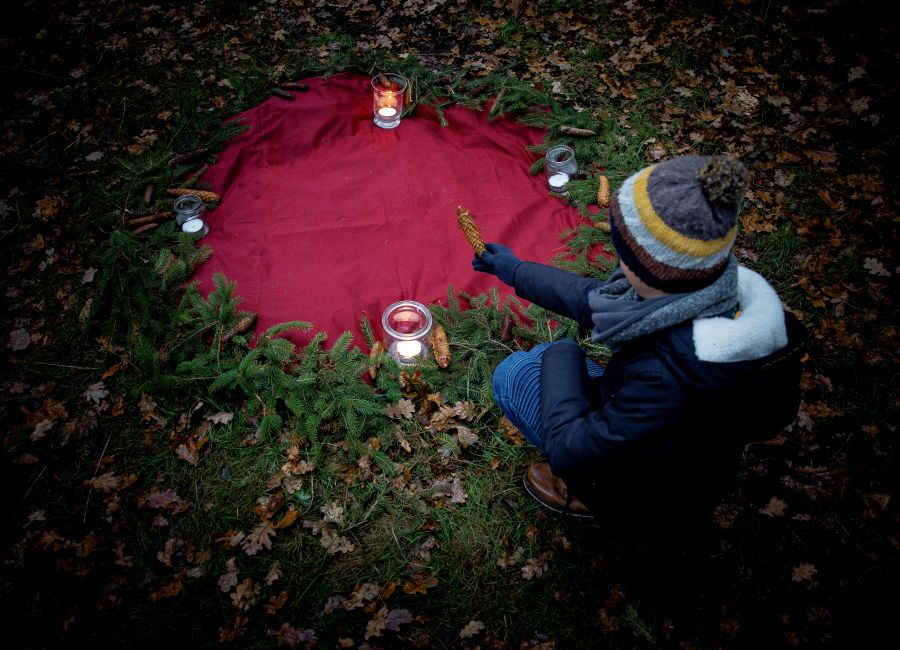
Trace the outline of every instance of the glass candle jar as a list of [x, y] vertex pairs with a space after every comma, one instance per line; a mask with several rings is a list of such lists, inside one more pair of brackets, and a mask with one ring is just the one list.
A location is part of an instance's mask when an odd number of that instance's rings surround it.
[[400, 301], [392, 304], [385, 311], [382, 318], [382, 324], [386, 337], [385, 343], [387, 351], [396, 362], [401, 365], [410, 365], [427, 356], [430, 351], [429, 339], [432, 326], [432, 316], [426, 306], [414, 301]]
[[405, 96], [409, 81], [401, 75], [390, 73], [382, 73], [372, 78], [371, 83], [373, 91], [373, 107], [374, 121], [377, 126], [387, 129], [395, 128], [399, 125], [404, 108]]
[[571, 147], [564, 145], [557, 145], [549, 149], [545, 156], [545, 170], [547, 174], [548, 189], [553, 193], [562, 194], [566, 193], [566, 186], [570, 179], [578, 173], [578, 167], [574, 151]]
[[195, 194], [184, 194], [176, 199], [174, 203], [175, 218], [178, 226], [182, 226], [187, 220], [203, 217], [206, 211], [205, 205], [199, 196]]

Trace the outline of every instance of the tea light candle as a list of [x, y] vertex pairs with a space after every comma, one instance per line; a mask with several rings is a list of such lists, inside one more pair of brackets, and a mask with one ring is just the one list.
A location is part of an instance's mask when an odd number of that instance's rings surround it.
[[201, 236], [205, 236], [208, 232], [208, 227], [202, 219], [194, 218], [184, 222], [181, 228], [184, 233], [195, 233], [202, 232]]
[[396, 345], [396, 351], [399, 356], [404, 359], [411, 360], [414, 358], [419, 356], [422, 352], [422, 344], [418, 341], [398, 341]]
[[550, 191], [560, 192], [568, 182], [570, 179], [569, 175], [561, 172], [559, 172], [547, 178]]
[[378, 114], [383, 117], [388, 118], [392, 117], [396, 115], [397, 111], [396, 109], [392, 107], [387, 106], [378, 109]]

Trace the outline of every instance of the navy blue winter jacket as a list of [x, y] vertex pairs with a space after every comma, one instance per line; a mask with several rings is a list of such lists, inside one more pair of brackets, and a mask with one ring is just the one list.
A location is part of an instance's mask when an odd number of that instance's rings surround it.
[[[612, 356], [601, 379], [587, 378], [584, 352], [573, 340], [561, 341], [544, 351], [542, 365], [542, 442], [553, 471], [593, 511], [642, 515], [674, 514], [709, 506], [722, 496], [734, 478], [741, 448], [749, 441], [771, 438], [794, 419], [799, 403], [799, 384], [804, 330], [792, 315], [784, 312], [772, 288], [754, 272], [740, 268], [738, 286], [741, 317], [693, 320], [623, 344]], [[593, 324], [587, 295], [601, 283], [540, 264], [524, 262], [515, 271], [516, 294], [590, 328]], [[768, 330], [781, 333], [778, 344], [772, 344]]]

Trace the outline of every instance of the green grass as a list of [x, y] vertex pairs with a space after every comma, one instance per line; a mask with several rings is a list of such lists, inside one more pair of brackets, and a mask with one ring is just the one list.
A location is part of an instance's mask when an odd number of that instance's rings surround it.
[[[603, 360], [611, 354], [566, 320], [550, 331], [552, 315], [532, 307], [533, 327], [517, 323], [512, 340], [500, 341], [499, 330], [510, 304], [495, 294], [468, 298], [449, 293], [446, 307], [431, 306], [436, 319], [448, 328], [454, 360], [447, 371], [424, 362], [413, 379], [387, 361], [373, 387], [359, 383], [369, 360], [351, 346], [259, 349], [239, 335], [219, 351], [216, 339], [242, 315], [226, 281], [204, 302], [190, 289], [182, 301], [182, 284], [202, 256], [195, 242], [166, 226], [142, 237], [118, 230], [129, 214], [145, 211], [141, 196], [148, 181], [164, 189], [192, 167], [169, 168], [170, 157], [206, 145], [214, 153], [239, 131], [221, 121], [267, 98], [273, 84], [310, 74], [397, 69], [417, 82], [419, 102], [441, 109], [454, 105], [476, 107], [505, 88], [496, 111], [548, 129], [537, 154], [559, 141], [574, 144], [583, 169], [597, 162], [614, 186], [651, 161], [651, 142], [670, 156], [678, 152], [694, 114], [715, 108], [717, 86], [696, 86], [688, 96], [672, 96], [682, 70], [703, 71], [706, 54], [682, 39], [659, 44], [664, 63], [647, 60], [629, 77], [604, 64], [634, 34], [603, 5], [559, 1], [547, 11], [589, 15], [608, 29], [601, 38], [564, 51], [521, 18], [508, 18], [497, 37], [515, 53], [490, 75], [475, 78], [456, 69], [429, 69], [410, 51], [367, 50], [339, 29], [307, 38], [299, 25], [257, 25], [259, 42], [232, 47], [231, 32], [195, 46], [181, 41], [176, 22], [164, 27], [193, 58], [138, 66], [144, 48], [156, 39], [133, 34], [135, 55], [108, 51], [91, 65], [89, 84], [55, 91], [46, 78], [19, 83], [22, 100], [46, 89], [53, 101], [71, 103], [69, 119], [97, 124], [97, 142], [50, 145], [45, 122], [26, 113], [19, 127], [31, 146], [1, 163], [9, 210], [2, 254], [18, 284], [4, 286], [16, 314], [40, 323], [56, 340], [17, 358], [9, 393], [2, 398], [10, 421], [5, 474], [15, 512], [4, 532], [7, 567], [20, 583], [10, 614], [28, 622], [32, 645], [59, 643], [66, 625], [73, 640], [140, 647], [216, 645], [221, 630], [246, 615], [249, 631], [236, 645], [270, 648], [282, 623], [317, 629], [320, 647], [333, 647], [341, 635], [362, 643], [367, 625], [380, 607], [405, 608], [420, 619], [384, 636], [385, 647], [417, 630], [429, 633], [428, 647], [463, 647], [457, 633], [468, 620], [483, 620], [490, 635], [514, 645], [553, 637], [561, 647], [651, 648], [664, 645], [729, 646], [721, 623], [733, 617], [743, 625], [736, 645], [779, 644], [786, 624], [777, 598], [799, 603], [788, 618], [802, 622], [837, 593], [861, 595], [856, 578], [841, 586], [829, 561], [861, 549], [852, 566], [869, 581], [882, 574], [865, 563], [863, 541], [846, 542], [829, 504], [838, 501], [856, 517], [860, 498], [839, 474], [832, 495], [806, 501], [776, 480], [807, 461], [890, 470], [890, 429], [896, 378], [887, 365], [873, 371], [851, 353], [816, 359], [808, 380], [834, 381], [838, 392], [809, 397], [843, 405], [854, 423], [881, 426], [879, 437], [839, 421], [792, 433], [783, 447], [754, 447], [735, 493], [737, 523], [694, 551], [679, 545], [677, 529], [650, 543], [622, 541], [600, 525], [571, 522], [542, 510], [520, 487], [522, 474], [538, 453], [507, 438], [491, 395], [490, 372], [511, 351], [565, 335], [576, 336], [592, 357]], [[805, 269], [811, 239], [797, 228], [824, 208], [814, 196], [774, 232], [743, 236], [758, 258], [747, 263], [772, 281], [790, 307], [807, 310], [813, 328], [836, 307], [816, 313], [796, 279]], [[256, 556], [215, 541], [230, 530], [248, 533], [261, 521], [253, 506], [280, 492], [299, 517]], [[447, 404], [471, 400], [477, 417], [457, 421], [478, 435], [478, 442], [464, 449], [450, 428], [430, 427], [429, 396], [439, 393]], [[232, 422], [212, 425], [197, 467], [174, 456], [178, 434], [195, 432], [204, 415], [233, 412]], [[609, 237], [590, 226], [571, 234], [572, 270], [602, 278], [611, 270], [584, 255]], [[864, 293], [873, 279], [860, 268], [866, 251], [849, 249], [830, 262], [824, 283], [848, 282]], [[240, 612], [218, 584], [229, 559], [260, 589], [255, 602]], [[123, 364], [103, 382], [126, 402], [125, 413], [93, 412], [82, 393], [105, 370]], [[343, 523], [328, 526], [355, 546], [353, 552], [329, 554], [314, 529], [332, 502], [345, 506]], [[56, 249], [67, 269], [45, 266], [46, 252], [23, 255], [23, 244], [68, 228], [77, 247]], [[371, 600], [371, 607], [321, 614], [331, 596], [349, 597], [365, 581], [394, 592]], [[291, 495], [275, 483], [293, 443], [314, 467]], [[65, 400], [68, 414], [41, 442], [28, 439], [48, 398]], [[113, 495], [90, 490], [83, 482], [108, 471], [139, 476], [136, 484]], [[596, 194], [597, 169], [574, 183], [568, 200], [586, 216]], [[177, 515], [142, 505], [148, 494], [172, 489], [192, 507]], [[812, 513], [808, 524], [757, 514], [774, 493], [790, 499], [789, 515]], [[66, 214], [53, 222], [30, 218], [35, 201], [46, 195], [63, 197]], [[249, 20], [255, 10], [214, 2], [198, 20]], [[144, 394], [155, 400], [168, 425], [152, 433], [135, 406]], [[825, 176], [798, 162], [779, 169], [796, 176], [792, 188], [821, 186]], [[821, 586], [791, 584], [790, 568], [804, 561], [819, 563]], [[602, 71], [638, 90], [634, 99], [612, 98], [596, 75]], [[772, 161], [790, 142], [782, 137], [755, 139], [759, 162]], [[530, 69], [554, 46], [574, 68], [558, 76], [548, 68]], [[420, 419], [389, 419], [382, 410], [402, 397], [415, 401]], [[775, 128], [783, 123], [778, 109], [761, 102], [756, 125]], [[160, 136], [152, 146], [134, 155], [126, 149], [148, 127]], [[434, 482], [457, 479], [466, 503], [453, 503]], [[562, 125], [594, 129], [598, 137], [573, 141], [559, 132]], [[264, 612], [267, 601], [285, 589], [290, 598], [275, 615]], [[522, 569], [543, 557], [548, 567], [543, 576], [525, 579]], [[203, 402], [184, 432], [173, 435], [179, 417]], [[728, 143], [711, 136], [695, 148], [716, 153]], [[153, 596], [177, 578], [184, 591], [169, 598]], [[41, 534], [52, 530], [65, 541], [40, 549]], [[57, 153], [67, 177], [47, 182]], [[167, 565], [158, 558], [168, 544], [182, 544]], [[438, 582], [413, 594], [418, 572]], [[91, 532], [100, 539], [95, 551], [84, 554], [82, 543]], [[38, 510], [46, 510], [47, 524], [23, 525]], [[667, 122], [660, 120], [667, 106], [688, 111]], [[53, 304], [74, 297], [63, 315], [51, 316]], [[264, 579], [277, 562], [283, 576], [269, 586]], [[504, 568], [497, 563], [520, 547], [521, 557]], [[600, 609], [618, 622], [615, 630], [603, 628]], [[115, 564], [117, 542], [133, 564]], [[99, 270], [92, 284], [80, 280], [89, 265]], [[97, 147], [107, 152], [99, 162], [83, 160]], [[77, 315], [92, 297], [94, 307], [81, 323]], [[462, 15], [450, 17], [453, 26], [476, 24]], [[869, 325], [876, 341], [887, 320]], [[832, 217], [852, 227], [851, 211]], [[171, 252], [178, 262], [158, 275]], [[553, 81], [561, 81], [565, 95], [552, 94]], [[271, 36], [285, 26], [284, 42]], [[124, 83], [120, 66], [134, 72]], [[44, 48], [37, 39], [21, 48]]]

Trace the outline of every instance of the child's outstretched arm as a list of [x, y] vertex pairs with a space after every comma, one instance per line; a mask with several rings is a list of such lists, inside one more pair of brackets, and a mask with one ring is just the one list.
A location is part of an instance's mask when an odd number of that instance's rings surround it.
[[547, 265], [520, 260], [511, 249], [501, 244], [487, 243], [483, 253], [472, 260], [474, 270], [493, 274], [516, 290], [517, 295], [553, 312], [577, 321], [582, 327], [594, 327], [587, 298], [588, 293], [602, 283], [598, 280], [583, 277]]

